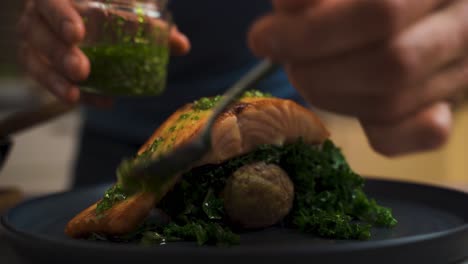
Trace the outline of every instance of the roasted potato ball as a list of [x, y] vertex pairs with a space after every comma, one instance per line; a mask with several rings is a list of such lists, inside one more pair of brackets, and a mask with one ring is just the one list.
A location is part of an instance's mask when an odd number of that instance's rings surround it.
[[232, 223], [243, 228], [258, 228], [267, 227], [273, 225], [281, 220], [288, 214], [292, 207], [294, 198], [294, 185], [285, 171], [277, 165], [260, 162], [244, 166], [235, 171], [228, 179], [223, 192], [224, 206], [227, 214]]

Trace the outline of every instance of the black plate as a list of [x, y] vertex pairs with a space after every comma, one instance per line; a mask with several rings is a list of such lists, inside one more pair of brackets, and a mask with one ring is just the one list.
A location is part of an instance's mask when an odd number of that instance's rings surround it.
[[162, 263], [217, 263], [265, 263], [361, 263], [450, 263], [461, 260], [468, 256], [468, 195], [460, 192], [435, 187], [399, 182], [376, 180], [367, 180], [366, 191], [381, 203], [392, 208], [399, 223], [394, 229], [373, 229], [373, 239], [366, 241], [340, 241], [321, 239], [289, 230], [275, 228], [267, 230], [249, 233], [241, 235], [241, 245], [232, 248], [198, 247], [191, 243], [175, 243], [162, 246], [147, 247], [132, 245], [111, 244], [72, 240], [62, 234], [66, 222], [78, 212], [100, 198], [107, 185], [48, 196], [28, 201], [13, 209], [1, 219], [6, 231], [7, 238], [21, 255], [35, 262], [62, 263], [80, 263], [105, 261], [101, 263]]

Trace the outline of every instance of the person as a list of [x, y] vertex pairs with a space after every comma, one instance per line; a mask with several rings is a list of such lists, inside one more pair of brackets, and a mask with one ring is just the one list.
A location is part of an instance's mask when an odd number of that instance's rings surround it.
[[133, 156], [138, 148], [167, 116], [182, 104], [203, 96], [219, 94], [262, 58], [269, 58], [284, 68], [260, 84], [258, 88], [276, 96], [298, 100], [326, 110], [355, 117], [360, 121], [371, 145], [377, 152], [390, 156], [430, 150], [441, 146], [449, 137], [452, 123], [451, 100], [464, 92], [468, 84], [468, 0], [306, 0], [194, 1], [172, 0], [169, 7], [178, 27], [171, 32], [171, 47], [173, 55], [169, 68], [168, 85], [165, 93], [158, 97], [112, 99], [81, 94], [76, 83], [89, 75], [90, 63], [77, 46], [85, 34], [83, 22], [69, 0], [29, 0], [19, 24], [22, 42], [20, 52], [25, 70], [40, 84], [61, 99], [69, 103], [84, 102], [84, 124], [81, 131], [80, 146], [75, 168], [74, 187], [114, 180], [116, 167], [123, 157]]

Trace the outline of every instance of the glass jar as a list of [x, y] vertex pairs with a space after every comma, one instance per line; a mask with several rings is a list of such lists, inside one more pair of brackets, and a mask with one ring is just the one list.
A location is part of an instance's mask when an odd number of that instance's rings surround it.
[[167, 65], [169, 61], [169, 35], [172, 25], [170, 15], [167, 9], [167, 0], [74, 0], [75, 6], [82, 17], [86, 28], [86, 37], [80, 47], [90, 60], [91, 71], [88, 79], [79, 85], [84, 92], [114, 96], [152, 96], [161, 94], [165, 90], [167, 74]]

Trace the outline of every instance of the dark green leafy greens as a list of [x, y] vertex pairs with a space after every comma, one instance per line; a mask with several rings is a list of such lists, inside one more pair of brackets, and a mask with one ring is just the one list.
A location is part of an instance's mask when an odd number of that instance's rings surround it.
[[208, 165], [197, 168], [184, 175], [179, 185], [160, 202], [159, 207], [173, 219], [169, 225], [157, 225], [145, 223], [128, 241], [150, 243], [163, 243], [181, 240], [197, 241], [199, 245], [209, 244], [224, 245], [231, 245], [239, 243], [239, 236], [232, 231], [224, 214], [223, 202], [221, 193], [228, 177], [236, 170], [244, 165], [259, 161], [276, 164], [287, 171], [295, 186], [295, 198], [292, 211], [284, 221], [283, 225], [290, 228], [296, 228], [306, 233], [323, 237], [337, 239], [368, 239], [371, 235], [371, 226], [392, 227], [398, 223], [392, 215], [391, 210], [377, 204], [375, 200], [369, 199], [363, 191], [364, 179], [352, 171], [341, 152], [330, 140], [319, 146], [310, 146], [300, 140], [295, 143], [283, 146], [264, 145], [249, 154], [232, 159], [220, 165]]
[[[393, 217], [390, 210], [380, 206], [372, 199], [368, 199], [363, 190], [364, 184], [364, 179], [352, 171], [341, 152], [330, 140], [323, 144], [321, 150], [309, 148], [304, 145], [297, 144], [285, 147], [285, 152], [290, 155], [284, 155], [285, 159], [280, 162], [284, 169], [289, 172], [296, 188], [294, 208], [290, 218], [291, 224], [305, 232], [317, 234], [323, 237], [345, 239], [368, 239], [370, 235], [370, 229], [372, 225], [387, 227], [395, 226], [397, 222]], [[356, 223], [352, 220], [362, 220]]]
[[217, 244], [218, 246], [238, 244], [239, 242], [239, 236], [228, 229], [219, 223], [193, 220], [192, 222], [182, 225], [174, 223], [164, 224], [147, 221], [135, 231], [124, 236], [107, 236], [95, 233], [90, 236], [87, 240], [98, 241], [102, 241], [120, 243], [136, 243], [144, 245], [160, 245], [168, 243], [187, 240], [192, 241], [197, 241], [198, 245], [211, 244]]

